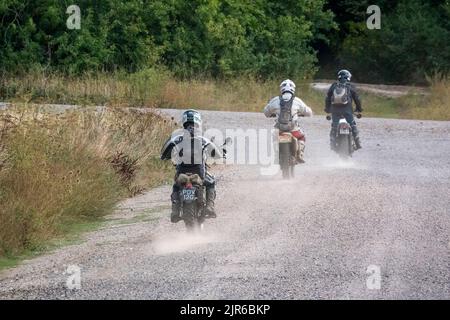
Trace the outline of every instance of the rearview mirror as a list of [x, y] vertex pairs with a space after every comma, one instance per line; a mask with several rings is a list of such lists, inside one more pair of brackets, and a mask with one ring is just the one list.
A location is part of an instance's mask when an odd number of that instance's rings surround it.
[[225, 140], [224, 145], [228, 145], [227, 144], [231, 145], [233, 141], [230, 137], [227, 137]]

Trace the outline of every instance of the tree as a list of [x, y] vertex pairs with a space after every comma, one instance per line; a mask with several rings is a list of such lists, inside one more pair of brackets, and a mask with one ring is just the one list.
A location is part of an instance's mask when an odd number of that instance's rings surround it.
[[356, 78], [361, 81], [374, 82], [405, 83], [426, 83], [426, 74], [430, 75], [437, 72], [447, 75], [450, 70], [450, 49], [448, 40], [450, 36], [449, 19], [449, 1], [445, 0], [431, 2], [419, 0], [403, 0], [395, 2], [383, 1], [379, 2], [382, 14], [382, 23], [381, 30], [367, 30], [364, 3], [362, 7], [354, 1], [344, 1], [348, 6], [345, 13], [339, 12], [336, 18], [340, 23], [341, 30], [340, 39], [335, 43], [334, 52], [337, 58], [336, 65], [344, 66], [353, 70]]
[[158, 64], [164, 65], [180, 77], [206, 76], [229, 77], [246, 74], [264, 77], [293, 76], [304, 77], [311, 76], [315, 69], [316, 55], [311, 45], [315, 39], [325, 39], [326, 31], [333, 27], [332, 13], [324, 9], [325, 0], [287, 0], [282, 2], [271, 0], [242, 1], [237, 0], [130, 0], [125, 2], [118, 0], [78, 0], [77, 4], [81, 10], [81, 30], [69, 30], [66, 26], [66, 9], [72, 2], [67, 0], [38, 0], [34, 1], [4, 0], [0, 5], [2, 43], [0, 43], [1, 69], [12, 71], [27, 70], [34, 65], [69, 73], [80, 73], [88, 71], [124, 69], [131, 72]]

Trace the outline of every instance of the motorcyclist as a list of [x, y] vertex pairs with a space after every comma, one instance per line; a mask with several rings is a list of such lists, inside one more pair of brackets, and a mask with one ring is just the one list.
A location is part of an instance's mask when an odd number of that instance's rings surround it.
[[266, 117], [277, 117], [275, 127], [281, 131], [287, 132], [291, 132], [297, 141], [296, 159], [298, 163], [304, 163], [305, 135], [299, 124], [299, 116], [307, 116], [309, 117], [313, 115], [311, 108], [306, 105], [301, 99], [295, 96], [295, 91], [296, 87], [294, 82], [288, 79], [285, 80], [280, 83], [280, 95], [271, 99], [264, 109], [264, 113]]
[[[175, 223], [182, 220], [180, 216], [181, 205], [179, 197], [180, 186], [176, 182], [179, 175], [185, 173], [197, 174], [199, 175], [206, 190], [206, 202], [202, 211], [203, 217], [216, 218], [214, 203], [216, 196], [214, 176], [207, 172], [206, 159], [209, 157], [216, 158], [223, 157], [222, 153], [213, 142], [201, 135], [202, 131], [202, 121], [200, 113], [192, 109], [183, 112], [182, 119], [183, 129], [177, 130], [171, 136], [165, 143], [161, 151], [161, 160], [167, 160], [172, 159], [176, 166], [176, 172], [171, 197], [172, 207], [171, 218], [171, 222]], [[198, 200], [203, 201], [202, 194]], [[203, 203], [199, 204], [203, 207]]]
[[353, 114], [353, 100], [356, 106], [355, 111], [359, 113], [363, 111], [361, 100], [354, 86], [350, 83], [352, 75], [348, 70], [340, 70], [338, 73], [338, 81], [332, 84], [328, 91], [325, 103], [325, 113], [332, 113], [332, 125], [330, 133], [330, 146], [332, 150], [336, 150], [336, 136], [337, 130], [341, 116], [345, 117], [346, 121], [350, 124], [356, 147], [357, 150], [362, 148], [360, 140], [359, 133]]

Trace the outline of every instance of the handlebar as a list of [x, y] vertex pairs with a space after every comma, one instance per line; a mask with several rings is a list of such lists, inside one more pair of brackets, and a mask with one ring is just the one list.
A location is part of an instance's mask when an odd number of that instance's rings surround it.
[[[360, 119], [362, 118], [362, 114], [361, 113], [357, 113], [356, 116], [359, 120]], [[332, 118], [330, 115], [327, 115], [326, 118], [326, 120], [330, 121]]]

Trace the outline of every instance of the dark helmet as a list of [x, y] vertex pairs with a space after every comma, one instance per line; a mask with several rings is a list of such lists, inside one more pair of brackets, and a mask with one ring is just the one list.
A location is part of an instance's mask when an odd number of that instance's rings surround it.
[[343, 69], [345, 70], [340, 70], [338, 73], [338, 80], [343, 81], [341, 82], [347, 81], [351, 81], [352, 74], [347, 70]]
[[190, 109], [183, 112], [182, 117], [182, 123], [184, 128], [186, 128], [189, 126], [193, 126], [199, 128], [201, 128], [202, 122], [201, 116], [199, 112], [195, 110], [191, 109]]

